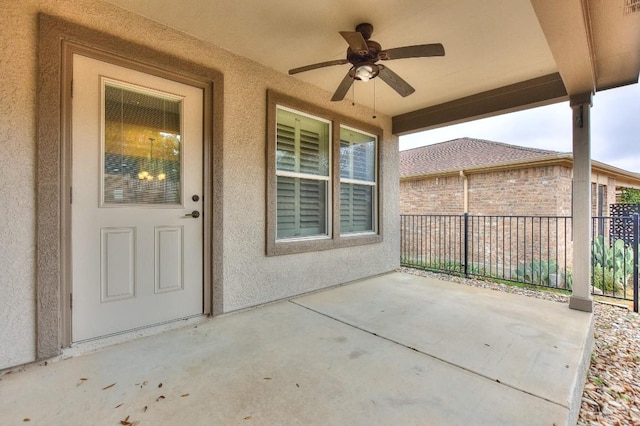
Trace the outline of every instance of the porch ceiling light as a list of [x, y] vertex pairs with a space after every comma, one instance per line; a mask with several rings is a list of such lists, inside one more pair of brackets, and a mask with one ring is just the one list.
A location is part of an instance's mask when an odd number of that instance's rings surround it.
[[374, 75], [374, 70], [372, 65], [362, 65], [357, 68], [355, 72], [355, 77], [364, 82], [368, 82], [371, 78], [375, 77], [376, 73]]
[[352, 76], [356, 79], [366, 82], [377, 76], [380, 71], [381, 65], [378, 65], [370, 63], [365, 63], [367, 64], [362, 64], [357, 66], [353, 72]]

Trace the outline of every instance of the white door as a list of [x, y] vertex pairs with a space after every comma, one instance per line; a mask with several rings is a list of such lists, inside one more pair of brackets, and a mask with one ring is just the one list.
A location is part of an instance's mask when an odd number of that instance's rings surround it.
[[72, 340], [76, 342], [203, 313], [202, 249], [203, 241], [202, 203], [203, 177], [203, 94], [201, 89], [75, 54], [73, 62], [72, 140]]

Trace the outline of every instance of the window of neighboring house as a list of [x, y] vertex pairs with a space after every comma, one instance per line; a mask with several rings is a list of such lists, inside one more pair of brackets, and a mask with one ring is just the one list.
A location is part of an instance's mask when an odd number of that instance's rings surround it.
[[381, 185], [381, 153], [378, 144], [382, 133], [381, 129], [306, 103], [284, 95], [269, 91], [267, 115], [267, 164], [266, 253], [271, 256], [331, 249], [382, 242], [380, 189]]
[[376, 136], [342, 126], [340, 131], [340, 234], [351, 234], [367, 232], [375, 232], [377, 204], [376, 200], [377, 190], [376, 180], [377, 170], [377, 140]]
[[276, 166], [277, 208], [276, 239], [308, 238], [329, 237], [330, 227], [328, 219], [330, 215], [330, 206], [328, 201], [331, 197], [330, 178], [330, 122], [294, 111], [278, 106], [276, 124]]

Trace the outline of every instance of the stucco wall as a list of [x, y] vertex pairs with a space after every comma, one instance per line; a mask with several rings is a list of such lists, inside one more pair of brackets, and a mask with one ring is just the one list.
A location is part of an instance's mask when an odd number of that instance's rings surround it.
[[[346, 102], [330, 103], [330, 94], [291, 77], [281, 74], [182, 33], [172, 30], [99, 1], [77, 0], [25, 0], [3, 2], [3, 12], [0, 16], [0, 64], [3, 83], [0, 87], [0, 178], [4, 185], [0, 186], [0, 213], [4, 219], [0, 225], [2, 241], [0, 249], [0, 369], [31, 361], [35, 359], [36, 287], [35, 279], [36, 133], [37, 13], [43, 12], [196, 62], [224, 73], [224, 111], [222, 140], [217, 142], [223, 144], [223, 217], [224, 223], [223, 308], [226, 312], [388, 271], [399, 264], [399, 214], [398, 205], [397, 138], [391, 135], [391, 119], [379, 114], [374, 121], [371, 111]], [[384, 243], [307, 254], [265, 257], [265, 153], [266, 89], [272, 89], [383, 128], [384, 136], [381, 146], [385, 163], [383, 187], [384, 213], [381, 225], [384, 231]]]
[[35, 285], [34, 281], [35, 253], [35, 141], [36, 119], [34, 114], [36, 94], [36, 61], [35, 48], [36, 38], [35, 17], [26, 12], [30, 9], [28, 2], [12, 2], [5, 1], [2, 5], [3, 12], [0, 16], [0, 26], [2, 33], [0, 41], [0, 73], [2, 80], [0, 87], [0, 179], [0, 215], [3, 219], [0, 223], [0, 346], [0, 368], [32, 360], [35, 348]]

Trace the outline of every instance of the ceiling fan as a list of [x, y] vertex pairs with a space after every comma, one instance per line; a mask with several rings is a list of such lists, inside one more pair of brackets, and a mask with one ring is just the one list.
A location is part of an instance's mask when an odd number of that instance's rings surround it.
[[356, 26], [355, 31], [339, 31], [349, 45], [346, 55], [346, 59], [333, 60], [309, 65], [289, 70], [290, 75], [325, 67], [350, 63], [352, 66], [336, 90], [331, 100], [338, 101], [343, 99], [355, 80], [367, 81], [378, 76], [399, 94], [405, 97], [416, 91], [413, 87], [390, 69], [382, 64], [376, 64], [380, 60], [384, 61], [398, 59], [424, 57], [445, 56], [444, 46], [439, 43], [408, 46], [383, 50], [380, 44], [370, 39], [374, 27], [368, 23], [362, 23]]

